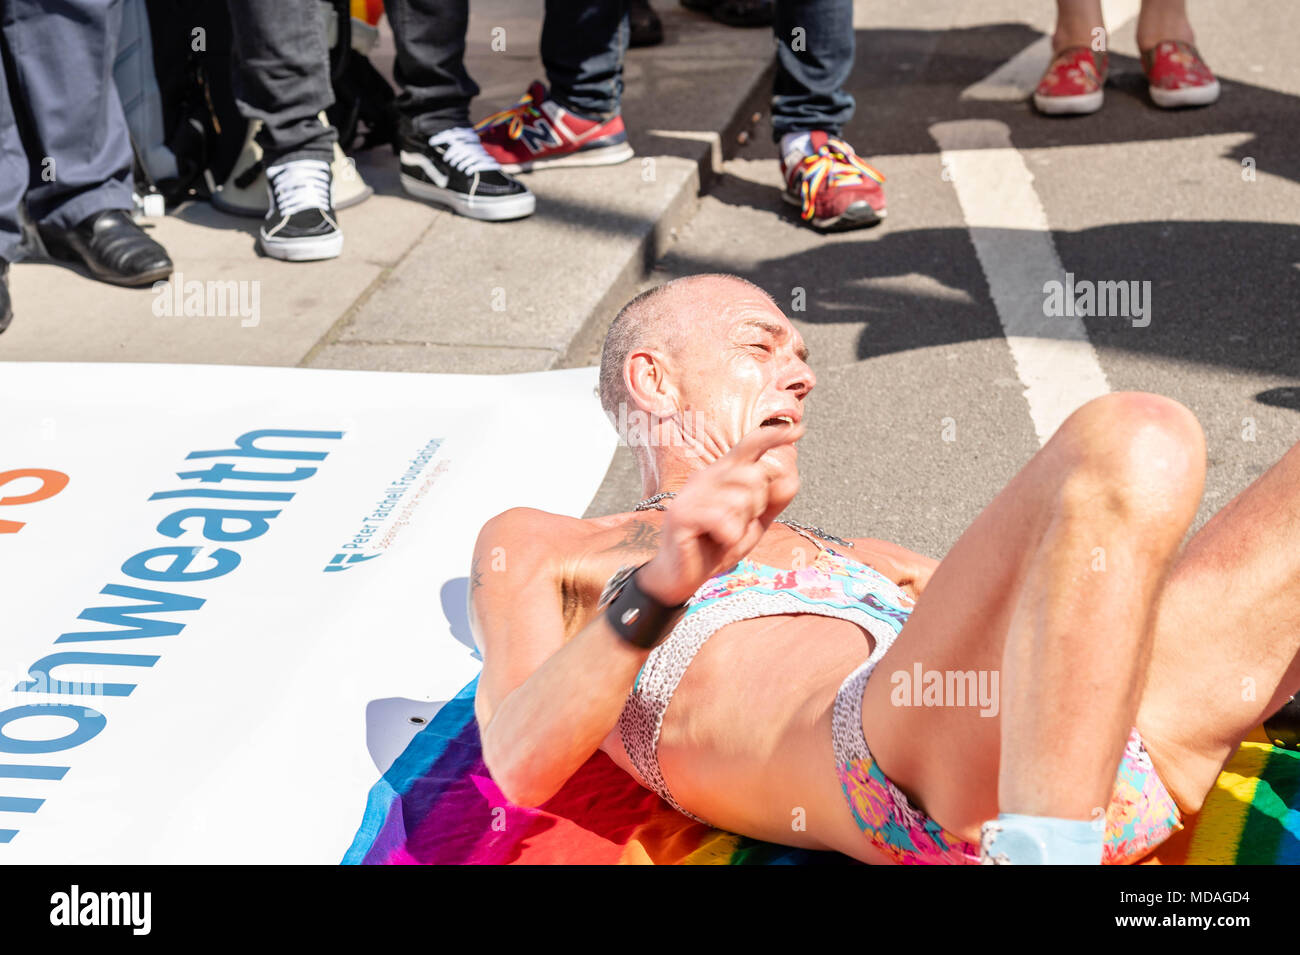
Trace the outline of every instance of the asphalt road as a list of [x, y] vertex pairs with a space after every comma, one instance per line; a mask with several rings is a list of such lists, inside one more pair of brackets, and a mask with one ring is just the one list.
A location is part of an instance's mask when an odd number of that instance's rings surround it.
[[[1283, 0], [1192, 4], [1199, 47], [1224, 86], [1217, 105], [1170, 113], [1150, 104], [1137, 58], [1133, 22], [1111, 29], [1111, 75], [1103, 110], [1088, 117], [1044, 118], [1024, 101], [961, 95], [1051, 30], [1051, 4], [935, 2], [915, 10], [875, 1], [856, 4], [857, 61], [849, 86], [859, 106], [844, 135], [888, 176], [889, 217], [879, 228], [824, 237], [797, 223], [778, 195], [778, 171], [765, 118], [723, 172], [645, 285], [704, 271], [733, 272], [759, 284], [781, 303], [810, 346], [819, 382], [809, 404], [809, 431], [801, 445], [802, 491], [787, 513], [839, 534], [881, 536], [939, 557], [1041, 444], [1026, 378], [1037, 372], [1079, 402], [1097, 380], [1101, 390], [1147, 390], [1175, 397], [1196, 412], [1207, 434], [1210, 466], [1199, 525], [1300, 440], [1300, 64], [1290, 53], [1294, 9]], [[1149, 290], [1146, 316], [1076, 318], [1082, 352], [1023, 367], [1006, 335], [1008, 296], [1038, 309], [1045, 280], [1065, 280], [1066, 271], [1078, 281], [1125, 281]], [[641, 489], [622, 448], [588, 514], [627, 510]], [[942, 154], [943, 128], [974, 131], [974, 166]], [[1010, 139], [1002, 151], [978, 138], [991, 132]], [[791, 310], [798, 288], [806, 291], [806, 312]], [[1028, 268], [1038, 255], [1061, 271]], [[1037, 334], [1059, 334], [1040, 314]]]

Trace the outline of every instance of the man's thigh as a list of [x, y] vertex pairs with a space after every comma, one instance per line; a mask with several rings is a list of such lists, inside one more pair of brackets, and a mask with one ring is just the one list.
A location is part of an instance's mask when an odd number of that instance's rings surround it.
[[1157, 769], [1173, 795], [1185, 809], [1196, 809], [1241, 740], [1300, 687], [1297, 653], [1300, 648], [1300, 444], [1209, 521], [1189, 542], [1174, 568], [1162, 596], [1153, 639], [1152, 655], [1137, 721]]
[[940, 824], [967, 839], [977, 838], [979, 822], [996, 815], [1002, 709], [983, 716], [979, 706], [926, 706], [915, 685], [917, 674], [975, 671], [989, 674], [1001, 671], [1004, 645], [1029, 559], [1045, 531], [1063, 464], [1048, 453], [1050, 446], [1039, 453], [980, 514], [938, 566], [899, 637], [869, 681], [863, 699], [864, 736], [882, 772]]

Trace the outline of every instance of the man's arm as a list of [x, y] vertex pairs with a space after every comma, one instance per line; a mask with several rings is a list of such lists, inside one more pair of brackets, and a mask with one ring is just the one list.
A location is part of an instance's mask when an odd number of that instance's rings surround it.
[[546, 801], [585, 763], [615, 726], [633, 682], [649, 652], [629, 646], [608, 625], [602, 612], [566, 643], [560, 584], [563, 563], [547, 523], [556, 519], [536, 511], [515, 508], [495, 517], [482, 528], [474, 553], [470, 593], [470, 621], [484, 661], [475, 703], [485, 761], [494, 780], [513, 804], [537, 806]]
[[[516, 508], [493, 519], [482, 529], [475, 551], [478, 577], [471, 585], [471, 623], [485, 661], [476, 704], [485, 761], [495, 781], [513, 802], [532, 806], [545, 802], [593, 754], [616, 724], [635, 677], [651, 651], [624, 642], [600, 612], [567, 643], [559, 585], [564, 572], [563, 539], [543, 513]], [[794, 443], [804, 432], [797, 426], [757, 428], [723, 456], [690, 478], [665, 516], [659, 550], [637, 575], [638, 588], [667, 608], [681, 604], [720, 568], [730, 567], [751, 550], [798, 490]], [[494, 555], [504, 563], [494, 572], [489, 562]]]

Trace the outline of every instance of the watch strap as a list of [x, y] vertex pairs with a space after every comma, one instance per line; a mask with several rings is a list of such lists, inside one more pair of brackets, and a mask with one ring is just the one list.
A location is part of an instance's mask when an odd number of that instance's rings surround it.
[[629, 571], [619, 585], [613, 578], [607, 588], [617, 587], [605, 609], [607, 622], [624, 641], [641, 649], [651, 649], [667, 636], [685, 604], [674, 606], [665, 605], [643, 591], [638, 585], [636, 571], [640, 570], [643, 564]]

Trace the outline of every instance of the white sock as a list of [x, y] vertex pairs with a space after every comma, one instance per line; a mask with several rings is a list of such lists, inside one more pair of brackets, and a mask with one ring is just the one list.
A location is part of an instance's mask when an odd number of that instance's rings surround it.
[[793, 152], [798, 152], [802, 157], [811, 154], [811, 132], [805, 131], [803, 132], [793, 132], [783, 135], [780, 141], [780, 152], [782, 157], [788, 157]]

